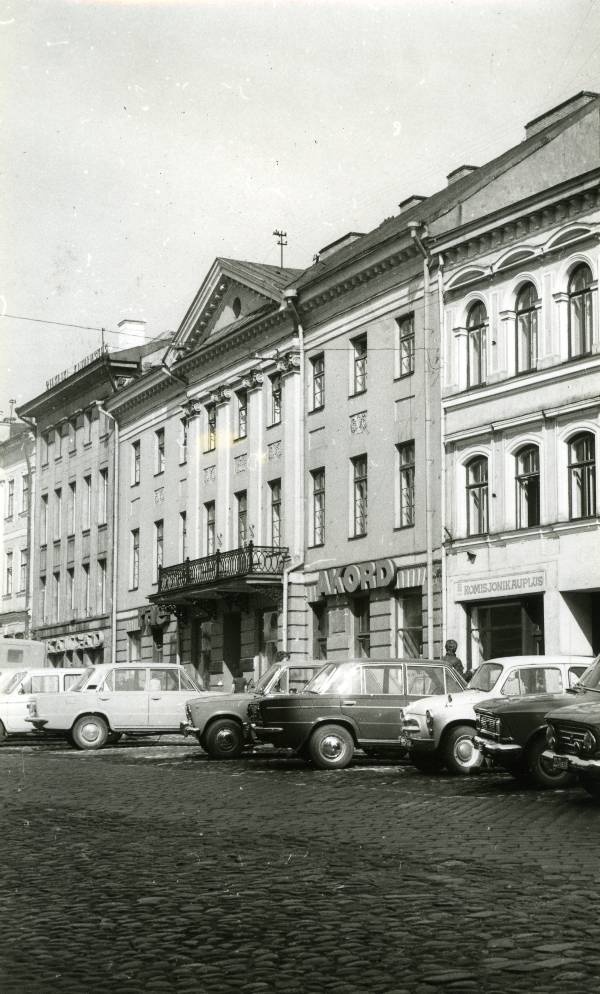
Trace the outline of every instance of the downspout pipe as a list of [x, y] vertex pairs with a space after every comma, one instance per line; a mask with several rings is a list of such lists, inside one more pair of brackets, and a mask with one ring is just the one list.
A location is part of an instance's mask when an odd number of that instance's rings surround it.
[[429, 362], [431, 337], [430, 318], [430, 268], [432, 261], [429, 253], [423, 243], [420, 233], [426, 234], [425, 226], [420, 223], [409, 226], [410, 235], [423, 258], [424, 329], [424, 380], [425, 432], [424, 438], [425, 458], [425, 486], [426, 570], [427, 622], [428, 657], [433, 659], [434, 632], [433, 617], [433, 546], [431, 476], [431, 391]]
[[440, 340], [440, 543], [442, 604], [441, 617], [441, 647], [445, 646], [447, 634], [447, 619], [446, 584], [447, 574], [446, 551], [446, 478], [445, 429], [445, 408], [443, 398], [443, 392], [446, 379], [446, 330], [444, 300], [444, 256], [439, 253], [437, 275], [439, 316]]
[[111, 612], [111, 664], [116, 664], [117, 613], [116, 609], [118, 577], [119, 519], [118, 509], [119, 487], [119, 423], [113, 414], [105, 410], [102, 401], [96, 400], [95, 403], [98, 409], [107, 417], [111, 419], [114, 425], [113, 479], [113, 516], [112, 569]]
[[[25, 457], [30, 484], [29, 491], [29, 505], [27, 517], [27, 548], [29, 552], [28, 574], [27, 581], [25, 610], [27, 617], [27, 629], [26, 636], [30, 637], [32, 628], [33, 602], [33, 588], [34, 572], [33, 563], [35, 528], [35, 510], [36, 476], [32, 469], [31, 460], [25, 443], [23, 449]], [[28, 426], [34, 437], [35, 447], [34, 451], [37, 455], [37, 428], [35, 419], [20, 415], [20, 419]]]

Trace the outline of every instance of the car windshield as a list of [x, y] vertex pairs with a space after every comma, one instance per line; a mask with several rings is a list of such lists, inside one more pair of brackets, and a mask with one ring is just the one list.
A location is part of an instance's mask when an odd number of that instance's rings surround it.
[[281, 663], [273, 663], [258, 680], [255, 686], [251, 686], [252, 692], [259, 694], [264, 694], [268, 686], [271, 681], [281, 668]]
[[589, 666], [576, 685], [576, 687], [582, 687], [588, 690], [596, 690], [600, 692], [600, 654], [591, 666]]
[[360, 664], [350, 665], [329, 664], [324, 667], [307, 685], [304, 689], [304, 693], [326, 694], [338, 694], [361, 693], [361, 669]]
[[69, 692], [76, 692], [81, 691], [88, 681], [94, 672], [94, 667], [88, 667], [81, 675], [78, 680], [73, 683], [69, 689]]
[[19, 671], [8, 675], [0, 684], [0, 692], [6, 694], [11, 694], [23, 679], [26, 675], [26, 671]]
[[468, 689], [488, 692], [492, 690], [504, 668], [500, 664], [490, 661], [481, 665], [477, 670], [471, 679], [468, 685]]

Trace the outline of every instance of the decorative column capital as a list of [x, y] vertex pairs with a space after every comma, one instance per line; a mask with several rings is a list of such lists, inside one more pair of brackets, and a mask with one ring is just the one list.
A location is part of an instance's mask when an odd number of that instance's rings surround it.
[[228, 386], [222, 385], [215, 388], [209, 395], [209, 403], [215, 404], [215, 405], [228, 403], [231, 397], [231, 390]]
[[247, 390], [257, 389], [261, 387], [263, 383], [263, 372], [257, 369], [250, 369], [242, 378], [242, 386]]
[[278, 372], [284, 375], [290, 373], [300, 372], [300, 353], [297, 351], [291, 351], [284, 354], [278, 359], [276, 366]]
[[199, 416], [202, 412], [203, 405], [200, 400], [193, 398], [188, 398], [182, 405], [182, 409], [186, 420], [190, 420]]

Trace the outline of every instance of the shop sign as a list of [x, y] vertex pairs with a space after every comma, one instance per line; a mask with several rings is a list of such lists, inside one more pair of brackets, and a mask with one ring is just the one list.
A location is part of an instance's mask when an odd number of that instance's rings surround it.
[[541, 570], [530, 573], [505, 575], [491, 578], [483, 578], [466, 581], [460, 581], [456, 583], [455, 601], [469, 600], [494, 596], [516, 596], [542, 592], [545, 588], [546, 582], [545, 572]]
[[375, 561], [360, 563], [319, 571], [317, 585], [317, 595], [329, 595], [351, 593], [389, 586], [395, 578], [397, 568], [391, 559], [381, 559]]
[[104, 633], [100, 631], [94, 631], [86, 633], [79, 633], [75, 635], [51, 639], [47, 640], [47, 651], [50, 653], [59, 653], [67, 651], [73, 651], [100, 647], [104, 642]]

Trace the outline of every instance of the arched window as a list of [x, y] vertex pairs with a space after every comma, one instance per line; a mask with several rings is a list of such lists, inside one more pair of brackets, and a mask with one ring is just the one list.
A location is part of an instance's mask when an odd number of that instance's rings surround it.
[[535, 369], [537, 364], [537, 344], [538, 320], [536, 304], [537, 300], [537, 293], [533, 283], [527, 283], [521, 288], [516, 301], [516, 372], [519, 373]]
[[467, 387], [485, 384], [487, 377], [487, 315], [485, 307], [481, 302], [477, 302], [470, 308], [467, 318]]
[[595, 443], [594, 436], [588, 432], [576, 435], [569, 442], [569, 461], [568, 465], [569, 485], [569, 516], [570, 520], [593, 517], [596, 513], [595, 449]]
[[540, 492], [539, 451], [537, 446], [526, 446], [519, 451], [516, 456], [516, 492], [517, 528], [526, 528], [540, 524]]
[[569, 358], [590, 354], [592, 345], [593, 301], [592, 290], [592, 274], [588, 265], [580, 264], [573, 271], [569, 280], [568, 288], [569, 304]]
[[468, 536], [486, 533], [489, 529], [488, 522], [488, 460], [484, 457], [476, 457], [469, 462], [466, 467], [467, 479], [467, 532]]

